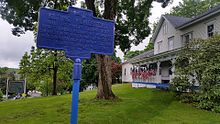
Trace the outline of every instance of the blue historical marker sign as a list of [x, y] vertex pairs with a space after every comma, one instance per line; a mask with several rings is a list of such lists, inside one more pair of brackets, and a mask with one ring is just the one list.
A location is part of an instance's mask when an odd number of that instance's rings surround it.
[[69, 7], [67, 11], [60, 11], [51, 9], [43, 8], [40, 9], [38, 28], [37, 41], [37, 47], [42, 48], [57, 50], [61, 50], [65, 51], [66, 56], [70, 58], [75, 61], [74, 66], [73, 76], [74, 84], [73, 82], [72, 99], [71, 124], [77, 124], [78, 102], [79, 89], [81, 76], [81, 71], [82, 67], [81, 62], [84, 59], [88, 59], [91, 57], [91, 53], [110, 55], [112, 55], [114, 51], [114, 27], [115, 23], [112, 21], [101, 19], [94, 17], [92, 11], [73, 7]]
[[114, 46], [113, 42], [114, 40], [114, 25], [115, 25], [113, 21], [105, 20], [94, 17], [92, 11], [88, 10], [71, 7], [69, 7], [67, 12], [65, 11], [61, 11], [44, 8], [40, 8], [39, 25], [37, 40], [37, 46], [40, 48], [47, 48], [57, 50], [64, 50], [67, 57], [74, 59], [78, 58], [83, 59], [90, 59], [91, 53], [102, 54], [112, 55]]

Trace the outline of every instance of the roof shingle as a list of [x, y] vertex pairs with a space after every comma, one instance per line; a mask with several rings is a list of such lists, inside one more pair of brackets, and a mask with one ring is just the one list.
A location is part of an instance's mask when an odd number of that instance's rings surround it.
[[165, 18], [175, 27], [177, 27], [191, 20], [191, 18], [180, 17], [176, 16], [168, 15], [164, 15]]

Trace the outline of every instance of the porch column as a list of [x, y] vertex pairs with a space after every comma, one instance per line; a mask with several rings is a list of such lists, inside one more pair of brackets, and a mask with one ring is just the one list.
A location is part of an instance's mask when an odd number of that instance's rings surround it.
[[156, 75], [159, 76], [160, 68], [160, 61], [158, 61], [157, 64], [157, 70]]
[[157, 65], [156, 78], [157, 78], [156, 81], [157, 83], [161, 83], [160, 70], [160, 66], [161, 62], [159, 61], [158, 60]]
[[[150, 70], [149, 67], [150, 64], [148, 62], [146, 65], [146, 71], [149, 71]], [[148, 77], [146, 81], [149, 82], [150, 82], [150, 77]]]
[[149, 65], [151, 64], [145, 64], [147, 65], [146, 69], [149, 70]]
[[174, 57], [171, 61], [172, 65], [171, 69], [172, 73], [171, 80], [174, 78], [175, 66], [176, 59]]

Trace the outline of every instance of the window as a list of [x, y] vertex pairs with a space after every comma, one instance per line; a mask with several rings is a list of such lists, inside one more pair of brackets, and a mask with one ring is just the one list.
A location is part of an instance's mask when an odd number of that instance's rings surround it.
[[187, 33], [182, 36], [182, 39], [183, 45], [190, 43], [188, 42], [193, 39], [193, 33], [191, 32], [189, 33]]
[[188, 34], [189, 35], [185, 35], [185, 43], [189, 43], [190, 39], [190, 35]]
[[158, 44], [158, 54], [161, 50], [162, 46], [162, 41], [159, 41]]
[[169, 75], [172, 75], [173, 71], [172, 73], [172, 67], [170, 67], [169, 70]]
[[124, 75], [126, 75], [126, 67], [124, 70]]
[[207, 26], [207, 31], [208, 37], [212, 37], [214, 34], [214, 24], [211, 24]]
[[168, 30], [168, 27], [166, 22], [164, 22], [163, 27], [163, 34], [166, 34]]
[[174, 45], [174, 36], [169, 38], [168, 39], [168, 50], [172, 50]]

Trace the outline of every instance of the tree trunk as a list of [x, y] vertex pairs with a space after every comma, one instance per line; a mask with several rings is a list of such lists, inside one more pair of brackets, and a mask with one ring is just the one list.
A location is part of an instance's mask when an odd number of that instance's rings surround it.
[[111, 66], [111, 62], [112, 64], [111, 58], [110, 56], [102, 55], [96, 55], [96, 59], [98, 64], [97, 67], [98, 65], [97, 69], [99, 73], [98, 86], [96, 98], [101, 99], [114, 99], [115, 97], [114, 93], [112, 91], [112, 83]]
[[[112, 64], [111, 58], [110, 56], [102, 55], [96, 55], [96, 58], [98, 65], [97, 69], [99, 74], [98, 85], [97, 93], [96, 98], [99, 99], [112, 99], [116, 98], [116, 97], [112, 91], [112, 83], [111, 66], [111, 62]], [[104, 6], [105, 8], [103, 16], [106, 19], [114, 20], [116, 11], [116, 6], [117, 0], [105, 0]], [[85, 0], [87, 8], [93, 11], [93, 15], [96, 16], [95, 4], [95, 0]]]
[[54, 56], [53, 70], [53, 88], [52, 95], [57, 95], [57, 87], [56, 89], [57, 85], [56, 87], [57, 81], [57, 73], [58, 69], [57, 60], [57, 51], [55, 51]]

